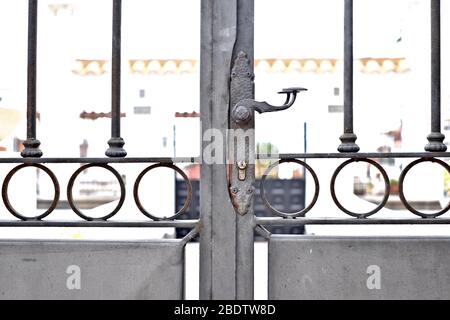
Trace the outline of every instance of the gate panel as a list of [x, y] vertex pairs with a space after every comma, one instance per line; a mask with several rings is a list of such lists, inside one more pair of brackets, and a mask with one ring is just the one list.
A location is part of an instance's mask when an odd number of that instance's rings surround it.
[[[127, 157], [121, 132], [121, 41], [122, 0], [113, 0], [111, 75], [111, 132], [104, 158], [44, 158], [36, 130], [37, 107], [36, 103], [37, 85], [36, 68], [38, 0], [29, 0], [28, 43], [27, 136], [20, 158], [0, 158], [0, 163], [18, 164], [2, 182], [2, 198], [7, 209], [17, 220], [0, 220], [0, 227], [183, 227], [191, 230], [183, 240], [131, 242], [5, 240], [0, 242], [0, 299], [182, 299], [184, 291], [184, 245], [200, 233], [200, 299], [249, 299], [253, 297], [254, 254], [254, 229], [269, 240], [269, 299], [423, 299], [450, 298], [449, 238], [323, 237], [272, 235], [265, 227], [278, 226], [302, 228], [306, 225], [419, 224], [450, 224], [450, 218], [439, 218], [450, 209], [450, 203], [437, 213], [421, 213], [408, 204], [403, 191], [403, 181], [410, 168], [422, 162], [435, 162], [450, 173], [450, 166], [442, 159], [450, 159], [441, 129], [440, 0], [431, 0], [432, 65], [431, 80], [431, 130], [425, 152], [373, 153], [360, 153], [353, 127], [353, 0], [345, 0], [344, 29], [344, 127], [337, 153], [316, 153], [267, 155], [255, 154], [254, 115], [290, 109], [303, 87], [290, 87], [278, 91], [286, 100], [280, 106], [254, 100], [254, 52], [253, 38], [254, 0], [201, 0], [200, 110], [202, 139], [200, 156], [187, 158], [147, 157]], [[342, 168], [354, 162], [364, 162], [378, 168], [385, 182], [385, 189], [381, 203], [374, 209], [365, 213], [351, 212], [340, 204], [335, 191], [336, 178]], [[309, 205], [294, 212], [282, 212], [270, 204], [263, 188], [264, 181], [274, 167], [289, 162], [301, 165], [312, 175], [316, 189]], [[119, 182], [121, 194], [117, 207], [108, 215], [98, 218], [82, 214], [76, 207], [72, 195], [75, 178], [86, 168], [100, 167], [113, 173]], [[139, 193], [140, 181], [148, 171], [162, 167], [168, 168], [182, 175], [187, 187], [187, 198], [181, 209], [170, 216], [158, 217], [147, 211], [140, 202]], [[45, 171], [53, 181], [55, 196], [48, 211], [38, 216], [25, 216], [15, 211], [8, 198], [8, 186], [12, 176], [24, 167], [34, 167]], [[314, 206], [324, 189], [307, 159], [347, 159], [335, 170], [330, 182], [329, 192], [334, 203], [347, 216], [332, 218], [306, 215]], [[391, 193], [389, 176], [378, 161], [383, 158], [418, 158], [402, 170], [398, 183], [400, 202], [417, 217], [393, 219], [372, 217], [385, 206]], [[146, 218], [141, 221], [109, 220], [120, 211], [126, 197], [124, 177], [110, 165], [144, 163], [149, 165], [134, 181], [133, 195], [137, 213], [141, 212]], [[50, 220], [46, 218], [57, 208], [61, 190], [56, 175], [43, 164], [77, 163], [83, 166], [72, 175], [67, 186], [68, 205], [83, 221]], [[200, 220], [176, 220], [188, 209], [192, 196], [192, 186], [178, 164], [184, 162], [200, 164]], [[255, 217], [253, 207], [256, 160], [274, 160], [263, 176], [261, 188], [261, 201], [275, 217]]]
[[[187, 228], [191, 230], [183, 239], [138, 241], [65, 241], [26, 239], [16, 240], [0, 240], [0, 299], [184, 299], [184, 245], [198, 234], [200, 228], [198, 220], [177, 220], [188, 208], [192, 197], [190, 180], [180, 167], [179, 163], [200, 163], [197, 157], [128, 157], [124, 148], [125, 140], [121, 135], [121, 125], [122, 61], [122, 0], [112, 0], [111, 75], [111, 131], [104, 157], [88, 158], [86, 148], [79, 158], [43, 157], [47, 153], [45, 143], [41, 151], [36, 128], [38, 116], [36, 98], [39, 79], [37, 75], [38, 22], [38, 0], [28, 0], [27, 125], [26, 139], [23, 143], [22, 158], [0, 157], [0, 164], [17, 164], [1, 181], [3, 203], [10, 214], [0, 220], [0, 227], [49, 227], [62, 228], [66, 227], [125, 228]], [[120, 190], [117, 204], [106, 202], [114, 207], [111, 212], [101, 217], [91, 216], [77, 204], [74, 197], [75, 181], [82, 172], [93, 167], [101, 168], [115, 175]], [[147, 197], [150, 192], [142, 192], [141, 181], [148, 172], [160, 168], [169, 169], [180, 175], [186, 184], [187, 194], [184, 205], [176, 212], [161, 216], [147, 210], [141, 202], [142, 193]], [[11, 179], [19, 170], [30, 168], [43, 170], [51, 179], [54, 190], [54, 196], [47, 211], [37, 214], [29, 211], [26, 215], [16, 210], [10, 201], [8, 192]], [[75, 163], [81, 165], [66, 182], [46, 165], [53, 163], [62, 164]], [[146, 168], [134, 179], [115, 169], [113, 164], [126, 164], [130, 166], [135, 163], [146, 164]], [[58, 219], [58, 209], [62, 208], [61, 190], [67, 191], [67, 205], [81, 220]], [[119, 212], [126, 210], [137, 214], [129, 220], [121, 219], [113, 220]], [[135, 207], [122, 208], [128, 198], [133, 198]], [[20, 200], [33, 201], [21, 195]], [[32, 185], [32, 180], [22, 182]]]
[[421, 237], [325, 237], [274, 235], [269, 239], [269, 299], [450, 299], [450, 238], [444, 237], [425, 238]]
[[184, 291], [184, 242], [175, 240], [161, 241], [142, 241], [138, 242], [124, 241], [119, 242], [93, 241], [23, 241], [1, 240], [0, 245], [0, 299], [182, 299]]

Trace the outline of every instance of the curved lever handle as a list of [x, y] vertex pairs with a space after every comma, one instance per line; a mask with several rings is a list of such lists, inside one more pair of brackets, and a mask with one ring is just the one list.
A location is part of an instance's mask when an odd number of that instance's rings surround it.
[[251, 108], [261, 114], [267, 112], [274, 112], [288, 109], [293, 105], [296, 100], [297, 94], [302, 91], [307, 91], [307, 88], [295, 87], [290, 88], [285, 88], [278, 92], [280, 94], [286, 94], [286, 99], [283, 105], [279, 106], [274, 106], [266, 102], [261, 102], [250, 99], [245, 99], [240, 101], [234, 107], [232, 111], [232, 116], [235, 121], [239, 123], [247, 123], [251, 119], [252, 115]]
[[296, 99], [297, 93], [301, 92], [302, 91], [307, 91], [307, 89], [305, 88], [297, 87], [294, 87], [290, 88], [285, 88], [278, 92], [278, 94], [286, 94], [286, 99], [283, 105], [281, 106], [273, 106], [266, 102], [256, 102], [255, 100], [254, 110], [261, 114], [262, 113], [268, 112], [272, 112], [284, 110], [290, 108], [294, 103]]

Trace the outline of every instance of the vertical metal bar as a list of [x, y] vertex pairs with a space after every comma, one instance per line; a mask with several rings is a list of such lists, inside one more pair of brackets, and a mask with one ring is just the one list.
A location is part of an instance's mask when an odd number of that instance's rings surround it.
[[113, 17], [112, 40], [112, 59], [111, 64], [112, 70], [111, 91], [111, 137], [108, 142], [109, 146], [105, 153], [109, 157], [124, 157], [128, 154], [123, 148], [125, 143], [121, 135], [120, 130], [121, 112], [120, 114], [121, 84], [121, 18], [122, 0], [113, 0]]
[[[304, 142], [303, 150], [304, 154], [306, 154], [308, 149], [307, 144], [307, 122], [304, 122], [303, 130], [304, 132], [304, 139], [303, 144]], [[303, 166], [303, 177], [305, 188], [306, 186], [306, 167]], [[304, 158], [303, 161], [306, 162], [306, 158]]]
[[[251, 197], [248, 211], [244, 216], [236, 213], [236, 275], [235, 279], [236, 287], [236, 300], [249, 300], [254, 298], [254, 220], [253, 197]], [[254, 0], [237, 0], [237, 32], [233, 55], [233, 61], [236, 61], [237, 56], [242, 52], [246, 54], [249, 64], [248, 72], [253, 75], [254, 61]], [[255, 127], [254, 116], [245, 130], [248, 130], [248, 139], [244, 146], [247, 144], [246, 156], [248, 165], [246, 171], [246, 182], [239, 181], [238, 175], [236, 171], [236, 165], [233, 163], [234, 169], [229, 181], [233, 185], [238, 185], [245, 188], [239, 191], [248, 192], [249, 187], [253, 189], [253, 185], [255, 181], [255, 138], [254, 131]], [[243, 85], [236, 95], [232, 86], [230, 92], [230, 111], [240, 99], [254, 99], [254, 89], [253, 76], [251, 76], [249, 82], [251, 90], [245, 90]]]
[[427, 137], [428, 143], [425, 147], [425, 151], [438, 152], [446, 151], [447, 147], [443, 142], [445, 137], [441, 132], [441, 12], [440, 8], [441, 2], [440, 0], [431, 0], [431, 132]]
[[[202, 154], [200, 189], [201, 234], [200, 239], [200, 299], [235, 299], [236, 295], [235, 277], [236, 273], [236, 215], [228, 195], [227, 165], [223, 156], [218, 162], [211, 163], [204, 153], [211, 141], [202, 139]], [[229, 97], [229, 84], [232, 54], [236, 35], [236, 0], [201, 0], [201, 7], [200, 103], [202, 138], [209, 134], [215, 133], [217, 141], [223, 141], [228, 127]], [[225, 144], [221, 143], [219, 147], [225, 148]]]
[[345, 0], [344, 19], [344, 132], [340, 137], [341, 143], [338, 148], [338, 152], [359, 152], [359, 147], [355, 142], [357, 138], [353, 131], [353, 0]]
[[40, 141], [36, 139], [36, 72], [37, 50], [37, 24], [38, 4], [38, 0], [29, 0], [28, 19], [28, 58], [27, 81], [27, 138], [23, 143], [25, 147], [21, 154], [22, 157], [41, 157], [43, 153], [39, 148], [40, 144]]
[[201, 225], [199, 243], [199, 299], [206, 300], [212, 299], [212, 223], [212, 193], [212, 168], [211, 164], [206, 164], [203, 158], [203, 150], [207, 146], [203, 137], [205, 132], [212, 129], [212, 77], [212, 37], [213, 30], [212, 26], [213, 16], [213, 1], [201, 0], [201, 41], [200, 64], [200, 111], [201, 127], [200, 156], [202, 159], [200, 166], [200, 182], [199, 187], [200, 199], [200, 211]]

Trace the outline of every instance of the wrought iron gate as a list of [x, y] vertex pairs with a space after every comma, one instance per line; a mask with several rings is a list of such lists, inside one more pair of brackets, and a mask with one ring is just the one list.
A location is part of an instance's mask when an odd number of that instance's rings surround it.
[[[403, 182], [410, 169], [421, 162], [435, 162], [450, 172], [449, 164], [439, 158], [449, 158], [440, 126], [441, 99], [440, 94], [440, 0], [431, 0], [432, 70], [431, 132], [424, 152], [390, 153], [360, 153], [353, 127], [353, 0], [345, 0], [344, 109], [344, 127], [337, 153], [316, 153], [280, 154], [277, 158], [254, 154], [254, 112], [263, 113], [279, 111], [292, 107], [299, 93], [307, 89], [296, 87], [283, 89], [280, 93], [287, 98], [281, 107], [254, 101], [253, 46], [254, 0], [201, 0], [201, 93], [202, 153], [200, 157], [180, 158], [145, 157], [135, 158], [127, 157], [120, 131], [121, 0], [113, 0], [111, 136], [105, 158], [44, 158], [36, 133], [36, 82], [37, 0], [29, 0], [27, 140], [21, 158], [1, 158], [0, 162], [18, 164], [3, 180], [2, 196], [6, 209], [19, 220], [0, 220], [1, 227], [181, 227], [192, 229], [182, 240], [151, 240], [142, 242], [74, 241], [44, 241], [28, 240], [0, 242], [0, 278], [1, 298], [151, 298], [182, 299], [184, 287], [184, 245], [198, 234], [200, 241], [200, 299], [252, 299], [254, 287], [254, 229], [269, 241], [269, 298], [316, 298], [333, 297], [402, 298], [401, 287], [408, 297], [450, 297], [450, 280], [448, 238], [413, 238], [335, 237], [272, 235], [264, 226], [443, 224], [450, 224], [450, 219], [439, 217], [450, 209], [450, 204], [433, 214], [418, 211], [410, 205], [403, 192]], [[342, 169], [353, 162], [365, 162], [374, 166], [380, 171], [385, 183], [384, 197], [376, 209], [363, 213], [352, 212], [341, 204], [335, 193], [336, 178]], [[309, 182], [315, 185], [313, 199], [305, 208], [294, 213], [280, 212], [268, 202], [264, 189], [265, 178], [274, 167], [287, 162], [294, 162], [304, 167], [314, 178]], [[186, 180], [188, 195], [185, 205], [172, 216], [160, 218], [144, 209], [139, 197], [139, 186], [144, 174], [162, 166], [178, 172]], [[76, 176], [89, 167], [100, 167], [113, 173], [119, 182], [121, 194], [117, 207], [101, 218], [90, 217], [77, 208], [73, 200], [72, 190]], [[36, 167], [48, 174], [53, 182], [55, 195], [49, 209], [38, 216], [26, 216], [13, 208], [8, 197], [8, 185], [14, 174], [25, 167]], [[319, 180], [313, 168], [306, 163], [306, 159], [345, 159], [333, 174], [329, 189], [337, 208], [345, 214], [343, 218], [318, 218], [306, 215], [314, 206], [319, 196]], [[387, 204], [390, 191], [389, 178], [383, 167], [375, 160], [383, 158], [410, 158], [414, 160], [400, 173], [400, 200], [417, 218], [397, 219], [372, 217]], [[125, 186], [119, 172], [109, 164], [145, 163], [150, 165], [134, 181], [134, 198], [137, 208], [149, 219], [144, 221], [110, 221], [120, 210], [125, 198]], [[81, 163], [81, 167], [74, 172], [68, 184], [67, 196], [70, 207], [84, 221], [56, 221], [47, 218], [58, 205], [60, 190], [58, 179], [46, 164]], [[189, 179], [177, 165], [183, 162], [201, 163], [200, 220], [178, 220], [189, 205], [192, 195]], [[366, 271], [373, 254], [382, 262], [393, 262], [398, 270], [391, 269], [384, 278], [391, 286], [379, 291], [368, 291], [360, 270]], [[262, 180], [261, 195], [268, 209], [275, 217], [254, 217], [253, 204], [256, 159], [269, 159], [277, 161], [268, 168]], [[61, 272], [75, 260], [82, 265], [87, 286], [81, 291], [57, 287], [65, 281], [66, 274]], [[213, 141], [216, 147], [214, 155], [205, 156]], [[417, 268], [434, 272], [426, 276], [417, 275]]]

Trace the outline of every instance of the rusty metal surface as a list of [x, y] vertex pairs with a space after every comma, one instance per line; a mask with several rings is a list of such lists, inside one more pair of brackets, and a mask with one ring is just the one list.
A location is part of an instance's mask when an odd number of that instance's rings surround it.
[[[375, 160], [361, 157], [352, 157], [338, 166], [334, 172], [330, 181], [330, 193], [333, 200], [336, 205], [341, 211], [350, 216], [360, 219], [365, 219], [375, 214], [385, 207], [389, 198], [391, 192], [390, 187], [389, 178], [383, 166]], [[366, 162], [376, 167], [380, 172], [383, 177], [385, 188], [382, 200], [373, 210], [365, 213], [359, 213], [349, 210], [342, 205], [338, 199], [335, 190], [336, 179], [340, 171], [346, 166], [351, 163], [360, 161]], [[423, 213], [415, 209], [408, 201], [405, 197], [403, 191], [403, 182], [405, 177], [409, 170], [417, 164], [424, 162], [429, 162], [438, 163], [450, 173], [450, 166], [442, 160], [432, 157], [428, 153], [428, 157], [417, 159], [408, 164], [401, 172], [399, 182], [399, 194], [401, 201], [410, 212], [423, 218], [435, 218], [447, 212], [450, 208], [450, 202], [441, 210], [435, 213]], [[313, 176], [316, 187], [312, 202], [308, 207], [303, 209], [308, 211], [312, 209], [317, 200], [318, 194], [319, 182], [312, 168], [304, 163], [300, 159], [282, 157], [284, 158], [278, 162], [296, 162], [304, 166]], [[272, 207], [268, 201], [266, 194], [262, 191], [261, 196], [263, 201], [270, 210], [277, 215], [286, 218], [298, 217], [303, 216], [306, 212], [301, 211], [293, 215], [281, 212]], [[313, 155], [312, 158], [341, 158], [334, 155]], [[263, 177], [263, 181], [272, 168], [278, 164], [276, 163], [270, 166]], [[374, 153], [370, 155], [377, 159], [381, 154]], [[348, 219], [350, 225], [355, 221]], [[409, 220], [413, 222], [416, 220]]]
[[[155, 221], [162, 220], [173, 220], [179, 217], [188, 210], [190, 204], [192, 199], [192, 186], [190, 181], [186, 174], [178, 167], [172, 164], [163, 164], [161, 163], [152, 165], [143, 170], [138, 176], [135, 182], [133, 190], [133, 194], [135, 202], [140, 211], [146, 216], [151, 219]], [[139, 193], [139, 189], [140, 183], [143, 177], [150, 171], [161, 167], [168, 168], [173, 170], [177, 173], [181, 175], [187, 187], [187, 196], [183, 207], [179, 209], [176, 213], [170, 216], [166, 217], [158, 217], [152, 214], [145, 209], [140, 200]]]
[[[382, 166], [377, 162], [373, 160], [369, 159], [350, 159], [338, 166], [338, 167], [334, 172], [330, 184], [330, 192], [333, 200], [337, 207], [342, 211], [351, 216], [358, 218], [366, 218], [376, 213], [383, 208], [386, 204], [388, 200], [390, 193], [390, 181], [388, 176], [386, 172]], [[366, 213], [359, 213], [353, 212], [342, 205], [339, 201], [336, 194], [335, 189], [335, 185], [336, 179], [338, 175], [343, 168], [349, 164], [354, 162], [365, 162], [370, 164], [376, 167], [380, 172], [383, 178], [385, 187], [384, 194], [381, 202], [372, 210]]]
[[[185, 204], [178, 212], [171, 216], [160, 218], [148, 212], [142, 205], [139, 199], [138, 190], [140, 181], [147, 172], [158, 167], [167, 167], [179, 173], [183, 178], [188, 186], [188, 190], [192, 190], [190, 182], [186, 174], [178, 167], [171, 162], [175, 160], [195, 160], [195, 158], [180, 159], [162, 158], [142, 158], [118, 159], [94, 158], [94, 162], [84, 165], [72, 174], [68, 184], [68, 202], [73, 211], [85, 220], [107, 220], [117, 213], [125, 199], [125, 187], [119, 172], [108, 165], [107, 162], [120, 163], [144, 162], [150, 160], [163, 160], [167, 161], [151, 165], [141, 173], [135, 181], [134, 198], [138, 209], [149, 218], [155, 220], [172, 220], [178, 218], [188, 209], [193, 193], [189, 191]], [[389, 179], [382, 165], [375, 160], [380, 158], [409, 157], [415, 157], [424, 153], [412, 153], [392, 154], [370, 153], [372, 154], [351, 154], [353, 156], [337, 167], [330, 182], [330, 193], [338, 209], [353, 217], [364, 219], [377, 213], [381, 208], [385, 207], [390, 194]], [[25, 162], [12, 169], [5, 178], [3, 182], [2, 192], [3, 200], [7, 209], [16, 217], [23, 220], [41, 220], [48, 216], [58, 205], [59, 197], [59, 186], [58, 179], [49, 168], [39, 163], [80, 163], [92, 159], [76, 158], [35, 158], [31, 159], [14, 159], [19, 161], [8, 161], [11, 159], [0, 159], [5, 163], [18, 163]], [[343, 207], [337, 198], [335, 191], [335, 184], [338, 174], [346, 165], [359, 161], [367, 162], [378, 168], [384, 179], [385, 187], [383, 199], [376, 208], [366, 213], [359, 213], [353, 212]], [[74, 182], [79, 173], [85, 169], [93, 166], [105, 168], [113, 173], [118, 180], [121, 188], [121, 194], [118, 206], [109, 214], [99, 218], [88, 217], [79, 210], [75, 205], [72, 198], [72, 190]], [[50, 177], [55, 187], [55, 196], [48, 210], [39, 216], [26, 216], [16, 211], [11, 204], [8, 197], [8, 186], [11, 179], [18, 170], [31, 166], [44, 170]], [[253, 165], [246, 163], [251, 157], [248, 151], [238, 153], [245, 155], [245, 160], [239, 160], [234, 167], [230, 188], [230, 198], [238, 214], [244, 215], [249, 211], [254, 195], [253, 185], [254, 181]], [[313, 208], [319, 196], [319, 181], [313, 168], [297, 158], [287, 158], [287, 156], [308, 156], [304, 154], [280, 155], [281, 160], [270, 166], [266, 171], [262, 180], [263, 184], [269, 172], [277, 164], [287, 162], [295, 162], [305, 166], [312, 176], [315, 184], [315, 190], [312, 201], [306, 208], [294, 213], [279, 212], [271, 206], [264, 191], [264, 184], [261, 190], [262, 201], [272, 213], [285, 218], [301, 217]], [[400, 177], [400, 199], [409, 211], [421, 217], [433, 219], [447, 212], [450, 208], [450, 204], [436, 213], [423, 213], [413, 208], [403, 194], [403, 181], [410, 169], [417, 164], [424, 162], [433, 162], [441, 165], [450, 173], [450, 167], [443, 160], [433, 157], [428, 152], [426, 157], [414, 160], [402, 170]], [[342, 158], [349, 154], [310, 154], [309, 158]], [[373, 159], [361, 157], [370, 155]], [[242, 144], [237, 144], [242, 149]], [[449, 153], [444, 153], [447, 157]], [[350, 223], [355, 223], [350, 219]]]
[[[35, 226], [60, 226], [67, 225], [78, 226], [79, 222], [75, 221], [71, 222], [60, 222], [59, 224], [51, 221], [40, 221], [46, 218], [57, 208], [60, 198], [60, 188], [58, 180], [56, 176], [51, 169], [37, 162], [21, 163], [9, 171], [3, 181], [2, 188], [2, 198], [6, 208], [11, 214], [22, 221], [41, 222]], [[103, 161], [93, 162], [95, 163], [84, 164], [71, 175], [67, 185], [67, 201], [70, 208], [80, 217], [88, 222], [105, 222], [117, 214], [120, 210], [126, 198], [126, 193], [125, 184], [120, 173]], [[189, 207], [192, 197], [192, 188], [191, 183], [186, 174], [178, 167], [171, 163], [172, 160], [167, 159], [168, 163], [159, 163], [151, 165], [142, 171], [135, 181], [134, 192], [134, 197], [137, 207], [146, 216], [154, 221], [163, 220], [167, 220], [168, 225], [176, 225], [175, 219], [179, 218]], [[139, 185], [140, 181], [147, 172], [158, 167], [165, 167], [173, 169], [182, 176], [187, 186], [188, 191], [187, 198], [183, 207], [176, 213], [169, 217], [160, 218], [151, 214], [143, 208], [138, 195]], [[91, 167], [100, 167], [112, 173], [116, 178], [120, 187], [120, 197], [117, 205], [111, 212], [101, 217], [92, 217], [85, 214], [76, 206], [73, 197], [73, 189], [75, 181], [80, 173]], [[53, 184], [55, 192], [49, 208], [41, 214], [34, 216], [30, 213], [25, 215], [16, 211], [10, 202], [8, 194], [8, 187], [13, 176], [20, 170], [27, 167], [34, 167], [43, 171], [48, 174]], [[17, 222], [12, 220], [8, 223], [5, 219], [0, 226], [17, 226]], [[120, 222], [116, 222], [100, 226], [120, 226]], [[151, 224], [137, 223], [133, 226], [154, 226]], [[86, 159], [78, 157], [75, 162], [80, 163]], [[66, 163], [64, 159], [56, 159], [56, 163]], [[32, 159], [34, 160], [45, 161], [47, 159]], [[129, 225], [129, 223], [124, 222], [124, 226]], [[140, 158], [135, 160], [141, 162]], [[116, 159], [120, 161], [126, 159]], [[130, 159], [132, 163], [134, 159]]]
[[[229, 114], [230, 112], [229, 127], [235, 131], [228, 139], [229, 183], [229, 195], [235, 211], [235, 227], [236, 238], [235, 249], [236, 269], [234, 279], [236, 286], [236, 292], [235, 299], [253, 299], [253, 276], [254, 272], [253, 249], [253, 221], [254, 213], [253, 206], [255, 170], [254, 160], [251, 158], [255, 151], [254, 120], [254, 110], [246, 109], [248, 118], [243, 121], [236, 121], [234, 117], [238, 113], [232, 108], [242, 100], [254, 98], [253, 41], [252, 28], [244, 30], [242, 25], [247, 23], [245, 10], [253, 10], [253, 1], [248, 1], [245, 5], [243, 1], [238, 1], [237, 5], [238, 11], [238, 27], [237, 43], [233, 51], [233, 64], [231, 69]], [[241, 110], [240, 115], [246, 115]], [[243, 4], [248, 7], [242, 9]], [[242, 42], [245, 38], [248, 42]], [[239, 31], [243, 32], [240, 36]]]
[[[303, 161], [296, 159], [288, 159], [284, 160], [281, 160], [270, 165], [263, 174], [260, 185], [261, 193], [261, 197], [264, 204], [271, 212], [281, 217], [287, 218], [302, 217], [310, 210], [312, 209], [316, 202], [319, 196], [320, 187], [318, 178], [314, 170], [307, 164]], [[314, 181], [315, 187], [314, 194], [312, 199], [309, 205], [299, 211], [290, 213], [280, 211], [271, 205], [267, 198], [266, 192], [264, 187], [267, 177], [274, 168], [279, 165], [283, 163], [291, 163], [291, 162], [299, 164], [305, 168], [312, 176]]]
[[[72, 175], [69, 180], [67, 188], [67, 198], [69, 205], [74, 212], [79, 216], [85, 220], [89, 221], [98, 220], [107, 220], [117, 214], [121, 208], [125, 200], [126, 194], [125, 184], [123, 180], [121, 175], [115, 169], [108, 165], [104, 164], [94, 164], [90, 164], [84, 165], [77, 169]], [[73, 189], [74, 183], [79, 174], [87, 169], [93, 167], [99, 167], [104, 169], [112, 173], [116, 178], [119, 184], [120, 188], [120, 197], [118, 203], [113, 211], [101, 217], [95, 218], [87, 215], [83, 213], [79, 210], [74, 202], [73, 197]]]
[[447, 212], [450, 208], [450, 202], [448, 202], [446, 206], [437, 212], [433, 213], [424, 213], [417, 210], [409, 203], [404, 194], [404, 180], [406, 176], [410, 169], [411, 169], [416, 165], [423, 162], [430, 162], [439, 164], [441, 166], [450, 174], [450, 166], [445, 162], [439, 159], [433, 158], [423, 158], [414, 161], [407, 165], [402, 171], [399, 178], [399, 196], [401, 201], [408, 210], [413, 213], [423, 218], [435, 218], [442, 215]]
[[[57, 206], [59, 200], [60, 194], [60, 188], [58, 180], [54, 173], [48, 168], [40, 164], [21, 164], [12, 169], [7, 175], [4, 180], [2, 186], [2, 196], [3, 202], [8, 211], [17, 218], [25, 221], [30, 220], [40, 220], [44, 218], [54, 211]], [[13, 176], [20, 170], [27, 167], [34, 167], [42, 170], [49, 175], [54, 187], [54, 197], [51, 203], [49, 208], [44, 212], [37, 216], [25, 216], [18, 212], [14, 208], [10, 202], [8, 194], [8, 190], [9, 184]]]

